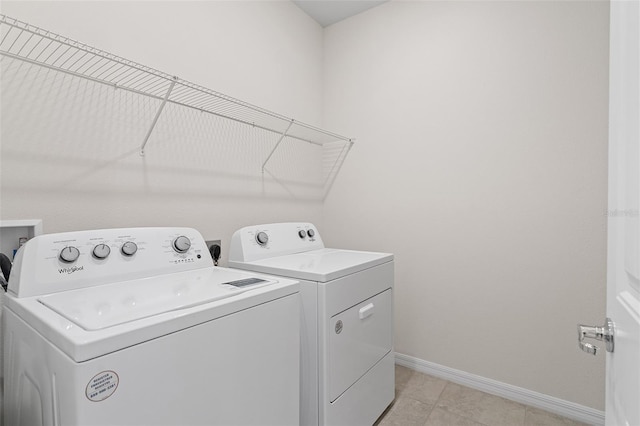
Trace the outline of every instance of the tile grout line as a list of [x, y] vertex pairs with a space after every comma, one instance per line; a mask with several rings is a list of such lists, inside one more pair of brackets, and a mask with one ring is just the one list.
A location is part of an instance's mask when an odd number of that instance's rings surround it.
[[446, 383], [442, 390], [439, 394], [438, 397], [434, 403], [434, 404], [423, 426], [427, 424], [425, 423], [428, 423], [431, 416], [436, 408], [438, 408], [438, 403], [440, 400], [444, 391], [449, 384], [451, 382], [447, 381], [446, 382]]
[[[445, 379], [446, 383], [442, 390], [439, 394], [429, 414], [425, 423], [426, 424], [436, 408], [438, 408], [438, 404], [442, 397], [446, 389], [451, 383], [450, 381], [446, 380]], [[455, 414], [444, 408], [442, 409], [452, 414]], [[420, 374], [425, 374], [423, 373], [422, 373]]]
[[[478, 420], [459, 413], [453, 412], [449, 410], [445, 407], [440, 407], [445, 411], [449, 413], [478, 424], [479, 425], [487, 426], [491, 426], [484, 423]], [[433, 413], [434, 409], [438, 407], [438, 403], [441, 399], [444, 392], [449, 385], [453, 384], [453, 382], [447, 380], [445, 386], [438, 396], [438, 398], [435, 403], [429, 414], [425, 423], [428, 422], [429, 418]], [[522, 404], [525, 410], [525, 415], [522, 422], [521, 426], [525, 426], [527, 405]], [[482, 391], [478, 391], [484, 394], [492, 395]], [[459, 386], [467, 388], [466, 386], [457, 384]]]

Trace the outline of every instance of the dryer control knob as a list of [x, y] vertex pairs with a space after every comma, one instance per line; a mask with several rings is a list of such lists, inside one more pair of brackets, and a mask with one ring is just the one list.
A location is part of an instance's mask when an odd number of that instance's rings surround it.
[[302, 239], [304, 239], [306, 236], [307, 235], [305, 231], [304, 230], [300, 230], [298, 233], [299, 237]]
[[313, 229], [309, 229], [308, 231], [307, 229], [307, 235], [311, 238], [315, 235], [315, 231]]
[[67, 246], [60, 251], [59, 258], [60, 260], [67, 263], [71, 263], [77, 260], [80, 254], [79, 250], [75, 247], [71, 246]]
[[189, 250], [191, 246], [191, 242], [189, 238], [185, 236], [178, 236], [173, 242], [173, 247], [176, 252], [181, 253], [185, 253]]
[[259, 245], [266, 245], [269, 239], [268, 235], [264, 232], [261, 231], [256, 234], [256, 240]]
[[122, 245], [121, 250], [122, 254], [126, 256], [132, 256], [136, 253], [138, 248], [136, 243], [135, 243], [131, 241], [127, 241]]
[[98, 259], [104, 259], [109, 256], [110, 252], [110, 247], [106, 244], [102, 243], [97, 245], [93, 248], [93, 256]]

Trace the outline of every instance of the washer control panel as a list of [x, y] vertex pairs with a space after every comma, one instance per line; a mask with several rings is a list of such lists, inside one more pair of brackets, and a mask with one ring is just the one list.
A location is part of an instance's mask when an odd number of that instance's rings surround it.
[[213, 262], [203, 238], [198, 231], [190, 228], [125, 228], [74, 232], [42, 235], [32, 238], [18, 253], [13, 267], [8, 289], [12, 294], [23, 297], [134, 279], [156, 276], [165, 273], [179, 272], [213, 266]]
[[315, 250], [325, 248], [316, 227], [310, 223], [277, 223], [245, 227], [236, 231], [232, 237], [229, 255], [229, 261], [245, 262], [289, 254]]

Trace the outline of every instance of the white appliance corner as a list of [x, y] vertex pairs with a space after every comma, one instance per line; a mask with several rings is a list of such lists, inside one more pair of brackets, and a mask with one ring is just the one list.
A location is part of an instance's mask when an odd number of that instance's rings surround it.
[[605, 412], [597, 410], [586, 406], [523, 388], [473, 374], [396, 352], [395, 357], [396, 364], [423, 373], [427, 374], [507, 399], [541, 409], [578, 421], [593, 425], [605, 425]]

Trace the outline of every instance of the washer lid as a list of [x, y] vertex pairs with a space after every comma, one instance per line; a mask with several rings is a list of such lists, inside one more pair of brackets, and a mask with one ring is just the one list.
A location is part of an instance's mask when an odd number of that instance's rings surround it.
[[232, 284], [237, 278], [233, 276], [219, 277], [224, 281], [212, 281], [211, 271], [205, 270], [171, 274], [150, 278], [129, 281], [57, 293], [38, 297], [40, 303], [85, 330], [100, 330], [117, 325], [131, 322], [168, 312], [180, 310], [227, 298], [257, 287], [274, 283], [277, 281], [264, 279], [260, 282], [245, 286], [236, 286]]
[[[140, 279], [45, 295], [18, 298], [8, 292], [4, 298], [3, 313], [5, 324], [18, 318], [38, 332], [41, 336], [76, 362], [82, 362], [176, 332], [249, 309], [299, 292], [299, 282], [283, 278], [276, 278], [219, 267], [210, 267], [192, 271], [161, 275], [151, 278]], [[227, 283], [239, 281], [241, 285], [254, 278], [260, 278], [266, 281], [238, 287]]]
[[281, 256], [243, 263], [230, 261], [229, 266], [298, 279], [304, 279], [313, 281], [326, 282], [376, 266], [393, 260], [393, 254], [324, 248], [316, 250]]

